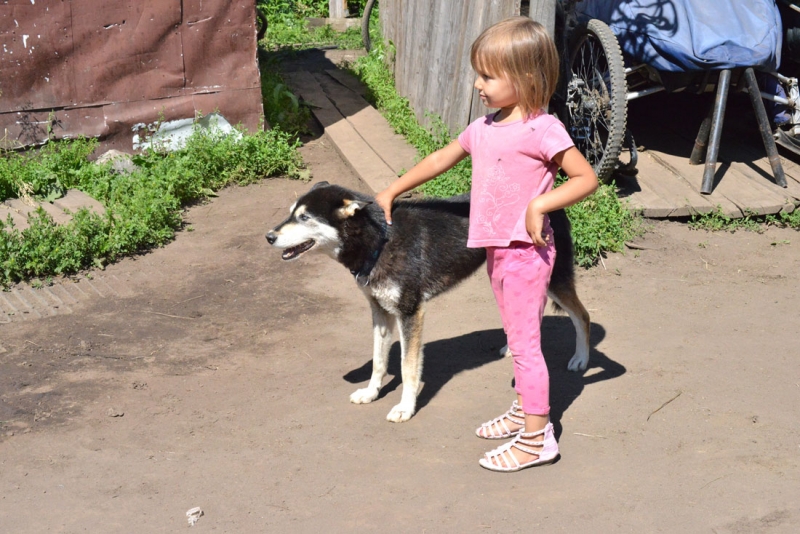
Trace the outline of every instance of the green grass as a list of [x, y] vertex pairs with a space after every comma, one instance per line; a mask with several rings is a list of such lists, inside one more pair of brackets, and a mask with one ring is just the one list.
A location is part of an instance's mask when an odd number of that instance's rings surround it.
[[[417, 150], [420, 158], [448, 144], [454, 138], [439, 117], [428, 116], [433, 126], [430, 131], [420, 125], [407, 99], [400, 96], [396, 91], [392, 74], [386, 66], [386, 54], [393, 54], [391, 49], [377, 43], [371, 52], [350, 66], [350, 70], [364, 82], [368, 89], [368, 97], [373, 105], [378, 108], [396, 132], [404, 136]], [[624, 250], [624, 242], [641, 233], [641, 219], [631, 214], [618, 199], [613, 185], [601, 185], [597, 192], [585, 200], [567, 209], [573, 228], [576, 262], [582, 266], [592, 266], [605, 252], [618, 252]], [[419, 188], [423, 194], [433, 196], [448, 196], [469, 191], [471, 183], [471, 160], [467, 158], [449, 171]]]
[[698, 230], [735, 232], [739, 230], [750, 231], [761, 233], [769, 226], [775, 226], [800, 230], [800, 210], [795, 210], [791, 213], [780, 213], [768, 215], [758, 215], [752, 212], [746, 213], [743, 217], [733, 218], [723, 213], [721, 206], [717, 206], [714, 211], [703, 214], [698, 214], [691, 216], [688, 223], [690, 228]]
[[[263, 101], [266, 119], [269, 124], [296, 135], [310, 133], [307, 126], [311, 116], [310, 109], [291, 92], [281, 74], [280, 66], [282, 62], [291, 61], [294, 55], [301, 50], [323, 46], [334, 46], [345, 49], [358, 49], [363, 47], [360, 27], [353, 27], [342, 33], [336, 32], [329, 26], [313, 29], [308, 29], [305, 17], [327, 17], [327, 2], [298, 2], [294, 0], [284, 0], [259, 6], [269, 19], [267, 35], [259, 44], [261, 50], [259, 57]], [[378, 11], [377, 5], [372, 12], [370, 29], [373, 40], [379, 40]], [[366, 0], [350, 3], [351, 13], [361, 14]]]
[[264, 111], [266, 121], [271, 127], [280, 129], [294, 136], [311, 133], [307, 127], [312, 115], [308, 106], [299, 100], [288, 87], [280, 72], [280, 58], [272, 53], [262, 53], [259, 64]]
[[[344, 49], [356, 49], [363, 48], [360, 26], [353, 27], [344, 32], [337, 32], [327, 25], [319, 28], [309, 28], [305, 18], [311, 17], [324, 18], [328, 16], [328, 0], [314, 0], [302, 1], [294, 0], [259, 1], [259, 8], [268, 20], [267, 34], [261, 43], [266, 49], [271, 50], [290, 48], [295, 49], [303, 49], [324, 46], [334, 46]], [[351, 17], [361, 17], [366, 0], [348, 2]], [[378, 5], [372, 9], [371, 24], [377, 21]]]
[[79, 189], [101, 202], [108, 212], [103, 217], [83, 209], [77, 212], [69, 224], [58, 226], [42, 209], [30, 219], [31, 227], [21, 231], [9, 219], [0, 223], [0, 285], [6, 286], [20, 280], [75, 273], [82, 269], [115, 261], [124, 256], [162, 245], [171, 240], [182, 224], [181, 210], [188, 204], [205, 198], [226, 185], [252, 183], [269, 176], [282, 175], [299, 176], [302, 162], [296, 150], [299, 144], [292, 136], [277, 129], [241, 137], [197, 129], [182, 150], [166, 154], [151, 149], [133, 158], [139, 169], [130, 174], [116, 174], [106, 165], [91, 164], [86, 157], [96, 149], [97, 141], [82, 139], [49, 143], [42, 148], [27, 154], [0, 153], [0, 200], [26, 195], [41, 200], [56, 196], [68, 188]]
[[765, 220], [769, 224], [800, 230], [800, 210], [797, 209], [790, 214], [784, 213], [768, 216]]

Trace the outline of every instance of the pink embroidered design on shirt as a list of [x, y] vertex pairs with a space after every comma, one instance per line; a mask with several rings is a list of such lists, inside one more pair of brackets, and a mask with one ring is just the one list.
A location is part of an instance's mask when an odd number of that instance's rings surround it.
[[495, 223], [500, 215], [502, 207], [513, 204], [519, 199], [520, 185], [514, 182], [509, 183], [510, 177], [506, 175], [499, 159], [488, 171], [481, 183], [481, 189], [478, 196], [479, 202], [478, 211], [476, 219], [477, 223], [486, 229], [487, 235], [496, 235]]

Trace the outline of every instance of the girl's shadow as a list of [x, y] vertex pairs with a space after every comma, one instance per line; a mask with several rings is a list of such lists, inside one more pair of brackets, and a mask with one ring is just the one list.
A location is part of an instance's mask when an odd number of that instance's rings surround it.
[[[575, 331], [569, 318], [561, 316], [548, 316], [543, 318], [542, 333], [542, 347], [550, 374], [551, 390], [551, 418], [558, 436], [561, 432], [560, 419], [571, 404], [581, 393], [586, 385], [620, 376], [626, 372], [625, 367], [609, 358], [595, 347], [605, 336], [605, 329], [600, 325], [592, 323], [589, 367], [585, 373], [574, 373], [567, 370], [567, 363], [575, 351]], [[423, 409], [448, 381], [457, 374], [503, 358], [499, 351], [506, 344], [506, 337], [501, 328], [474, 332], [453, 338], [434, 341], [426, 344], [422, 379], [424, 386], [418, 397], [417, 410]], [[395, 342], [390, 351], [388, 373], [394, 377], [380, 390], [380, 399], [401, 385], [400, 354], [400, 344]], [[351, 383], [368, 382], [372, 371], [372, 361], [368, 360], [364, 365], [345, 374], [342, 378]], [[510, 389], [509, 396], [513, 398], [514, 392]], [[592, 372], [599, 367], [600, 372]]]

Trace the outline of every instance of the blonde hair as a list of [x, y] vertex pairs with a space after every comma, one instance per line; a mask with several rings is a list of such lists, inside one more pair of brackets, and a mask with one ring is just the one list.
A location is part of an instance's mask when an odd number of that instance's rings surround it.
[[559, 59], [555, 44], [543, 26], [527, 17], [519, 16], [504, 20], [486, 29], [473, 43], [470, 56], [472, 67], [477, 73], [506, 78], [515, 87], [519, 100], [519, 105], [526, 117], [547, 106], [556, 88], [559, 74]]

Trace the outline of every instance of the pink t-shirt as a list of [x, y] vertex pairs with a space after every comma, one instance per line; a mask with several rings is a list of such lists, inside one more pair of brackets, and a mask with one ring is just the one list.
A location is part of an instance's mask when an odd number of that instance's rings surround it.
[[574, 145], [563, 124], [553, 116], [543, 112], [536, 116], [507, 123], [494, 123], [494, 113], [474, 121], [457, 137], [461, 147], [472, 156], [472, 180], [469, 237], [467, 246], [474, 248], [494, 246], [505, 247], [514, 241], [533, 243], [526, 230], [525, 218], [527, 206], [532, 199], [552, 189], [558, 166], [552, 159], [558, 153]]

